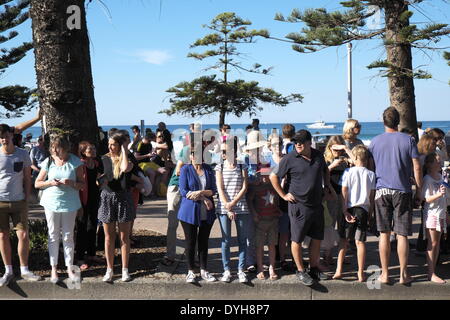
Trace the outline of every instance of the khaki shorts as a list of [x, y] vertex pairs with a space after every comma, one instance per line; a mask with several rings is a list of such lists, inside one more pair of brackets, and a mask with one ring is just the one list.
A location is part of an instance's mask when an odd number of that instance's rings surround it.
[[0, 231], [9, 231], [10, 227], [10, 221], [9, 217], [11, 217], [13, 224], [14, 230], [28, 230], [28, 205], [27, 201], [23, 200], [22, 201], [6, 202], [0, 202]]
[[256, 224], [256, 234], [255, 238], [256, 246], [259, 247], [264, 246], [265, 242], [269, 245], [276, 245], [278, 242], [278, 227], [279, 217], [274, 217], [268, 216], [270, 217], [259, 217], [259, 220]]

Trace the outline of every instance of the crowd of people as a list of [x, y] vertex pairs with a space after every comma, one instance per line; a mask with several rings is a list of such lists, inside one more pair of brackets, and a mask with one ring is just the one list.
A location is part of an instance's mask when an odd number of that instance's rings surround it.
[[[285, 124], [280, 135], [275, 130], [266, 140], [261, 132], [257, 118], [246, 130], [246, 141], [242, 145], [238, 136], [233, 134], [230, 125], [223, 125], [217, 134], [192, 123], [182, 139], [183, 145], [176, 156], [172, 136], [162, 121], [155, 132], [148, 129], [143, 135], [137, 125], [132, 127], [133, 136], [126, 130], [111, 129], [102, 133], [100, 145], [84, 140], [74, 147], [64, 135], [51, 135], [48, 151], [41, 136], [28, 153], [14, 136], [39, 121], [39, 117], [15, 127], [0, 124], [0, 249], [5, 267], [0, 286], [7, 285], [13, 278], [10, 239], [10, 217], [19, 240], [18, 246], [21, 274], [26, 281], [42, 280], [28, 269], [28, 202], [34, 188], [44, 209], [48, 228], [48, 244], [52, 283], [60, 282], [57, 270], [59, 247], [62, 240], [65, 264], [69, 278], [74, 281], [79, 280], [72, 266], [78, 265], [82, 271], [103, 260], [96, 255], [99, 234], [103, 234], [107, 269], [102, 281], [112, 282], [116, 237], [119, 235], [123, 282], [132, 280], [128, 269], [133, 227], [137, 208], [145, 196], [151, 199], [162, 197], [167, 198], [167, 251], [161, 263], [168, 265], [175, 263], [176, 231], [180, 223], [185, 236], [185, 252], [188, 269], [186, 282], [196, 282], [197, 255], [201, 278], [208, 282], [232, 280], [233, 265], [230, 252], [233, 221], [237, 230], [238, 252], [237, 275], [239, 282], [248, 282], [248, 272], [255, 272], [258, 279], [278, 280], [278, 268], [295, 273], [300, 282], [307, 286], [329, 277], [325, 273], [334, 263], [334, 248], [338, 246], [336, 267], [333, 279], [341, 279], [349, 245], [354, 244], [357, 252], [358, 281], [365, 282], [366, 241], [369, 233], [379, 236], [379, 253], [382, 271], [379, 281], [388, 284], [391, 243], [395, 238], [400, 265], [400, 283], [407, 284], [413, 280], [407, 269], [413, 208], [422, 207], [422, 239], [427, 239], [426, 255], [429, 281], [445, 283], [435, 272], [441, 244], [448, 229], [449, 189], [445, 180], [449, 157], [442, 130], [436, 128], [424, 130], [417, 144], [413, 133], [398, 131], [400, 116], [395, 108], [389, 107], [383, 113], [385, 132], [374, 138], [367, 148], [359, 138], [361, 123], [349, 118], [345, 123], [342, 135], [331, 136], [323, 151], [314, 148], [311, 133], [306, 130], [296, 131], [292, 124]], [[218, 279], [208, 271], [208, 241], [216, 217], [220, 226], [223, 273]], [[264, 263], [264, 246], [268, 246], [269, 266]], [[307, 265], [303, 260], [303, 249], [308, 249], [309, 261]], [[294, 259], [291, 265], [287, 260], [289, 251]]]

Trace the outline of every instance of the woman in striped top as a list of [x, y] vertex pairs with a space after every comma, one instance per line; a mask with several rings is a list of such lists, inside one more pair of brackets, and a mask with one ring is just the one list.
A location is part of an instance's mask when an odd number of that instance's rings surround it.
[[230, 263], [231, 222], [235, 220], [237, 232], [239, 248], [239, 255], [238, 276], [241, 283], [247, 282], [248, 280], [244, 272], [246, 257], [246, 249], [248, 226], [250, 217], [245, 196], [247, 189], [247, 167], [243, 164], [237, 164], [237, 139], [233, 140], [221, 145], [223, 163], [219, 164], [215, 167], [216, 175], [216, 179], [219, 198], [217, 209], [222, 235], [222, 260], [224, 268], [224, 272], [221, 281], [226, 282], [231, 282]]

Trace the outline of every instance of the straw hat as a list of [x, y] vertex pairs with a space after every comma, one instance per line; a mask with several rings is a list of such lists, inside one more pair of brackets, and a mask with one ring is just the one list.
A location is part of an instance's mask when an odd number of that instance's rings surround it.
[[253, 130], [248, 133], [247, 138], [247, 145], [243, 148], [245, 152], [246, 151], [256, 149], [264, 147], [267, 143], [260, 132], [261, 131]]

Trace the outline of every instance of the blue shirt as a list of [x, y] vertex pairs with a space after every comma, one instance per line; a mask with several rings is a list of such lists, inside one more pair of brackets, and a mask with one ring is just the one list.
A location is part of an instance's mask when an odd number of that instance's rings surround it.
[[417, 148], [415, 140], [407, 134], [398, 132], [388, 133], [387, 132], [377, 136], [372, 139], [369, 149], [374, 159], [375, 165], [376, 181], [376, 189], [386, 188], [400, 191], [408, 193], [412, 191], [411, 186], [412, 162], [412, 158], [419, 158], [419, 154]]
[[[201, 216], [202, 201], [194, 201], [187, 198], [188, 191], [195, 191], [202, 190], [200, 181], [193, 165], [187, 164], [182, 167], [180, 173], [179, 186], [181, 197], [181, 202], [178, 214], [178, 219], [185, 222], [193, 225], [200, 226], [202, 221]], [[203, 164], [203, 169], [206, 179], [206, 185], [204, 190], [212, 190], [213, 194], [217, 194], [215, 175], [210, 166], [206, 164]], [[215, 210], [215, 205], [213, 208], [206, 212], [207, 215], [206, 224], [213, 224], [216, 217]], [[213, 197], [209, 197], [210, 200], [214, 203]]]
[[[70, 212], [77, 211], [81, 206], [79, 191], [71, 187], [62, 185], [60, 186], [52, 186], [44, 189], [40, 203], [45, 209], [54, 212]], [[82, 163], [80, 159], [71, 153], [67, 162], [62, 166], [56, 166], [53, 160], [48, 168], [47, 165], [50, 158], [48, 158], [42, 163], [41, 168], [47, 172], [47, 177], [45, 181], [57, 179], [69, 179], [75, 181], [77, 180], [76, 175], [76, 170]]]

